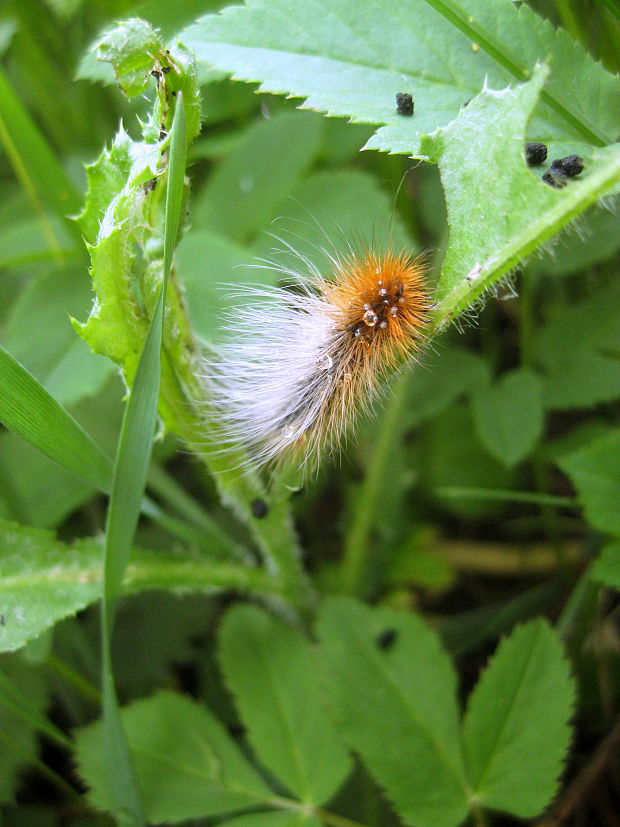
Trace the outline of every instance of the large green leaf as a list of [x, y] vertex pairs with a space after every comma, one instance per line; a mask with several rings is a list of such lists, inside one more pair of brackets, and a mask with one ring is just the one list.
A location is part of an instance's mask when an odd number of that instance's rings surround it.
[[[436, 827], [453, 827], [463, 819], [468, 811], [467, 790], [460, 739], [455, 673], [435, 634], [416, 616], [384, 608], [372, 609], [351, 600], [329, 599], [321, 607], [318, 626], [321, 656], [327, 673], [330, 692], [344, 736], [382, 786], [406, 824], [427, 824]], [[381, 640], [388, 629], [390, 645], [382, 647]]]
[[[146, 816], [149, 823], [174, 822], [211, 815], [220, 815], [254, 805], [266, 805], [273, 794], [236, 746], [218, 720], [205, 708], [179, 694], [161, 691], [152, 697], [135, 702], [121, 713], [140, 785]], [[112, 808], [112, 798], [106, 782], [107, 774], [101, 723], [97, 723], [77, 731], [76, 742], [79, 771], [90, 787], [89, 795], [94, 805], [106, 809]]]
[[[485, 84], [497, 88], [528, 79], [536, 63], [549, 59], [554, 71], [531, 131], [539, 140], [572, 141], [573, 152], [582, 151], [580, 144], [602, 145], [614, 140], [620, 128], [620, 84], [563, 32], [535, 15], [525, 4], [518, 8], [509, 0], [446, 0], [346, 0], [335, 5], [327, 0], [249, 0], [245, 6], [228, 8], [220, 15], [207, 16], [180, 34], [183, 41], [195, 51], [200, 62], [232, 73], [236, 79], [261, 82], [261, 90], [306, 98], [307, 107], [376, 124], [385, 124], [366, 146], [420, 156], [419, 136], [445, 125], [457, 115], [460, 107]], [[411, 92], [416, 103], [413, 118], [396, 114], [395, 95], [399, 92]]]
[[318, 805], [328, 800], [336, 791], [350, 770], [351, 762], [346, 751], [339, 741], [322, 697], [314, 654], [308, 641], [300, 631], [272, 617], [257, 607], [239, 605], [232, 609], [226, 617], [220, 632], [220, 658], [226, 680], [236, 699], [252, 745], [259, 759], [293, 792], [306, 804]]
[[[0, 651], [11, 651], [20, 647], [60, 620], [74, 614], [100, 598], [103, 572], [103, 543], [96, 539], [81, 540], [71, 545], [58, 541], [53, 532], [24, 526], [0, 520], [0, 643]], [[134, 550], [124, 583], [124, 593], [131, 593], [149, 589], [164, 589], [172, 591], [197, 591], [209, 594], [222, 590], [247, 591], [277, 593], [278, 583], [259, 569], [249, 567], [214, 563], [202, 558]]]
[[585, 447], [563, 457], [558, 463], [561, 469], [569, 475], [578, 492], [579, 498], [584, 507], [587, 519], [594, 528], [620, 536], [620, 430], [610, 430], [608, 434]]
[[522, 818], [534, 817], [542, 811], [556, 791], [571, 736], [569, 722], [575, 699], [575, 689], [559, 638], [545, 620], [539, 619], [520, 627], [501, 643], [470, 697], [464, 723], [464, 743], [468, 780], [472, 789], [472, 799], [482, 806], [507, 811]]

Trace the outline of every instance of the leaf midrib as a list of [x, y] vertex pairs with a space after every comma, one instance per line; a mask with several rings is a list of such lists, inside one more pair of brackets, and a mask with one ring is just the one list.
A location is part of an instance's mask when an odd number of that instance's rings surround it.
[[474, 793], [476, 797], [480, 797], [484, 782], [489, 774], [497, 758], [497, 746], [502, 740], [504, 732], [514, 716], [515, 704], [515, 699], [519, 695], [527, 677], [529, 676], [534, 659], [534, 655], [539, 646], [540, 638], [540, 629], [539, 627], [534, 643], [530, 650], [517, 680], [514, 685], [514, 689], [511, 695], [507, 714], [504, 717], [501, 725], [498, 729], [492, 747], [489, 751], [489, 757], [474, 785]]
[[[500, 66], [521, 82], [525, 82], [531, 78], [531, 68], [523, 65], [516, 55], [501, 41], [494, 34], [483, 27], [475, 20], [470, 20], [471, 15], [466, 14], [463, 8], [453, 0], [424, 0], [433, 10], [474, 42]], [[579, 132], [588, 143], [601, 147], [611, 143], [613, 139], [575, 108], [570, 101], [553, 89], [542, 89], [541, 100], [574, 129]], [[402, 76], [417, 77], [425, 82], [450, 87], [469, 88], [420, 72], [405, 71], [383, 65], [379, 66], [368, 63], [357, 63], [352, 59], [334, 58], [324, 53], [314, 53], [309, 50], [294, 52], [259, 46], [253, 47], [242, 44], [234, 44], [237, 48], [250, 49], [260, 49], [264, 51], [285, 54], [295, 54], [327, 60], [349, 66], [357, 66], [377, 72], [381, 71], [397, 73]], [[345, 24], [341, 17], [338, 23]]]

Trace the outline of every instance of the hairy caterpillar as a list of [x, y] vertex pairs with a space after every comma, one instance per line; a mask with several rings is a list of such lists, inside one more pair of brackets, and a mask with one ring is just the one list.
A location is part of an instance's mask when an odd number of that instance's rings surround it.
[[239, 294], [247, 301], [229, 315], [230, 342], [221, 349], [217, 359], [210, 362], [207, 380], [210, 396], [223, 423], [221, 429], [224, 440], [244, 443], [258, 466], [291, 456], [301, 465], [314, 465], [322, 453], [335, 451], [360, 411], [370, 408], [386, 379], [410, 354], [419, 349], [430, 304], [425, 282], [426, 269], [422, 259], [390, 248], [382, 252], [372, 248], [357, 251], [350, 246], [346, 254], [326, 253], [329, 272], [323, 275], [312, 261], [288, 247], [303, 264], [304, 273], [265, 261], [288, 281], [284, 287], [248, 287]]

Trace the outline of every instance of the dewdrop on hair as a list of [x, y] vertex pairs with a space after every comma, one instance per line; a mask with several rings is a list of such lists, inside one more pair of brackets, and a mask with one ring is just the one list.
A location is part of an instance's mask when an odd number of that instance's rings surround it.
[[301, 465], [315, 465], [321, 455], [335, 451], [359, 414], [370, 408], [390, 374], [420, 347], [429, 308], [424, 262], [404, 252], [350, 249], [346, 255], [326, 253], [329, 272], [322, 274], [315, 264], [286, 245], [302, 264], [308, 274], [265, 261], [288, 281], [285, 287], [241, 287], [238, 294], [247, 301], [229, 314], [230, 342], [219, 350], [217, 357], [209, 363], [206, 381], [220, 421], [223, 442], [244, 444], [255, 464], [261, 465], [291, 457]]

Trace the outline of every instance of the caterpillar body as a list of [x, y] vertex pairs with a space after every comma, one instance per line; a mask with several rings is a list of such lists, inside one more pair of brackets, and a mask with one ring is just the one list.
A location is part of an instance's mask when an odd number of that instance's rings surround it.
[[366, 250], [359, 252], [352, 248], [345, 254], [328, 254], [329, 272], [324, 276], [312, 262], [301, 256], [308, 274], [269, 263], [289, 281], [285, 287], [248, 287], [244, 292], [245, 302], [229, 315], [230, 342], [222, 348], [217, 359], [210, 363], [207, 378], [209, 394], [218, 411], [224, 440], [244, 444], [256, 464], [262, 465], [291, 456], [302, 466], [315, 465], [322, 453], [335, 451], [361, 411], [368, 409], [376, 399], [389, 374], [421, 345], [430, 304], [425, 282], [426, 269], [422, 259], [405, 252]]

